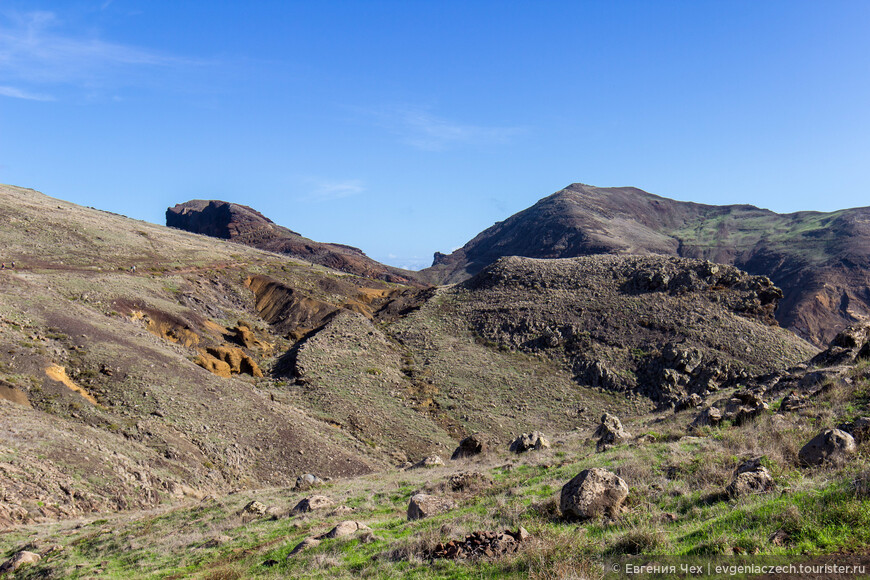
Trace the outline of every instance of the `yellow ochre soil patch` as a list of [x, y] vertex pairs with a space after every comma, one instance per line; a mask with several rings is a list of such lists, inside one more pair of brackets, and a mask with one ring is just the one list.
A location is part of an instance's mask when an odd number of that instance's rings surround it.
[[256, 377], [263, 377], [263, 373], [252, 358], [239, 348], [226, 346], [210, 347], [205, 350], [199, 349], [199, 355], [195, 362], [207, 370], [219, 376], [229, 378], [231, 373], [246, 374]]
[[183, 327], [171, 320], [160, 320], [150, 316], [140, 311], [135, 311], [131, 313], [132, 320], [144, 320], [146, 329], [151, 333], [168, 341], [181, 344], [188, 348], [198, 345], [200, 341], [199, 335], [192, 331]]
[[53, 364], [48, 367], [45, 370], [46, 375], [53, 380], [61, 383], [71, 390], [77, 393], [95, 406], [100, 406], [96, 399], [82, 387], [73, 382], [68, 376], [65, 368], [57, 364]]

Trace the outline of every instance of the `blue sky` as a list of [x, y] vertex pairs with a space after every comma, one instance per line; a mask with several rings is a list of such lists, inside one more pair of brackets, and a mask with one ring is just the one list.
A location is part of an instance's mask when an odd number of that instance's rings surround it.
[[376, 259], [403, 267], [427, 267], [434, 251], [449, 252], [489, 226], [575, 181], [604, 186], [632, 185], [662, 196], [713, 204], [750, 203], [777, 211], [830, 210], [870, 204], [870, 1], [546, 1], [260, 1], [68, 0], [55, 2], [0, 0], [0, 180], [79, 203], [162, 224], [165, 207], [194, 198], [221, 199], [250, 205], [275, 221], [314, 239], [356, 245]]

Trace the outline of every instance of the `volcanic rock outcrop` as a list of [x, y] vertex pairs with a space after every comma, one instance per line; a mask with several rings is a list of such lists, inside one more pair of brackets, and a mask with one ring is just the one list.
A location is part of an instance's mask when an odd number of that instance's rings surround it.
[[543, 199], [531, 207], [493, 225], [450, 255], [436, 253], [433, 265], [420, 273], [431, 282], [440, 284], [464, 281], [501, 257], [563, 258], [599, 254], [654, 254], [704, 259], [736, 266], [752, 274], [769, 276], [785, 295], [776, 316], [781, 325], [818, 345], [826, 344], [840, 329], [870, 316], [870, 208], [857, 208], [826, 213], [806, 211], [784, 215], [749, 205], [716, 206], [671, 200], [630, 187], [602, 188], [577, 183]]
[[571, 369], [578, 383], [612, 391], [633, 391], [660, 402], [674, 405], [690, 394], [706, 395], [756, 375], [783, 369], [812, 357], [817, 351], [811, 345], [777, 326], [773, 316], [781, 292], [765, 277], [750, 276], [736, 268], [704, 261], [658, 256], [620, 256], [604, 255], [567, 259], [502, 258], [449, 292], [458, 312], [483, 339], [504, 348], [543, 355]]

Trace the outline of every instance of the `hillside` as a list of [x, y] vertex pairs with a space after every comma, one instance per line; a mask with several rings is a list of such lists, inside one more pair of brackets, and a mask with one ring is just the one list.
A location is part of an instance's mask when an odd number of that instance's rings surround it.
[[276, 224], [255, 210], [246, 206], [220, 201], [192, 200], [166, 210], [166, 226], [229, 240], [272, 252], [284, 254], [345, 272], [395, 283], [421, 286], [414, 273], [378, 263], [367, 256], [360, 249], [345, 245], [315, 242], [285, 227]]
[[537, 258], [561, 258], [599, 254], [657, 254], [702, 259], [736, 266], [752, 274], [769, 276], [785, 295], [776, 316], [781, 325], [818, 345], [824, 345], [847, 325], [866, 319], [870, 310], [870, 208], [859, 208], [828, 213], [812, 212], [780, 214], [748, 205], [714, 206], [671, 200], [633, 188], [601, 188], [575, 183], [484, 231], [451, 255], [437, 254], [432, 266], [419, 273], [433, 284], [455, 283], [469, 278], [500, 257], [513, 255]]
[[[566, 259], [502, 258], [452, 287], [424, 288], [358, 276], [228, 241], [155, 225], [60, 201], [31, 190], [0, 185], [0, 238], [7, 267], [0, 276], [0, 558], [25, 563], [15, 578], [147, 577], [151, 578], [344, 577], [562, 577], [572, 574], [598, 575], [606, 558], [761, 554], [810, 558], [833, 553], [865, 554], [870, 544], [863, 417], [868, 415], [867, 328], [844, 332], [823, 352], [776, 325], [773, 315], [783, 294], [768, 279], [707, 261], [669, 256], [590, 256]], [[589, 468], [606, 469], [629, 490], [623, 506], [578, 522], [560, 500], [561, 487]], [[858, 443], [848, 463], [807, 468], [797, 451], [822, 429], [837, 427], [854, 434]], [[765, 484], [757, 492], [729, 491], [748, 458]], [[481, 454], [448, 460], [464, 438], [474, 433]], [[611, 414], [624, 421], [615, 432], [600, 427]]]

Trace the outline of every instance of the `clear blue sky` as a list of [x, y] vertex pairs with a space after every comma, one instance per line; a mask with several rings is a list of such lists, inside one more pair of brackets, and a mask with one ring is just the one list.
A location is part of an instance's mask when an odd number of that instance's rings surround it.
[[357, 245], [375, 259], [412, 269], [429, 265], [433, 251], [450, 252], [485, 228], [575, 181], [604, 186], [632, 185], [663, 196], [712, 204], [750, 203], [782, 212], [870, 206], [870, 1], [545, 1], [339, 1], [0, 0], [0, 182], [36, 189], [70, 201], [162, 224], [165, 207], [194, 198], [217, 198], [253, 206], [277, 222], [314, 239]]

